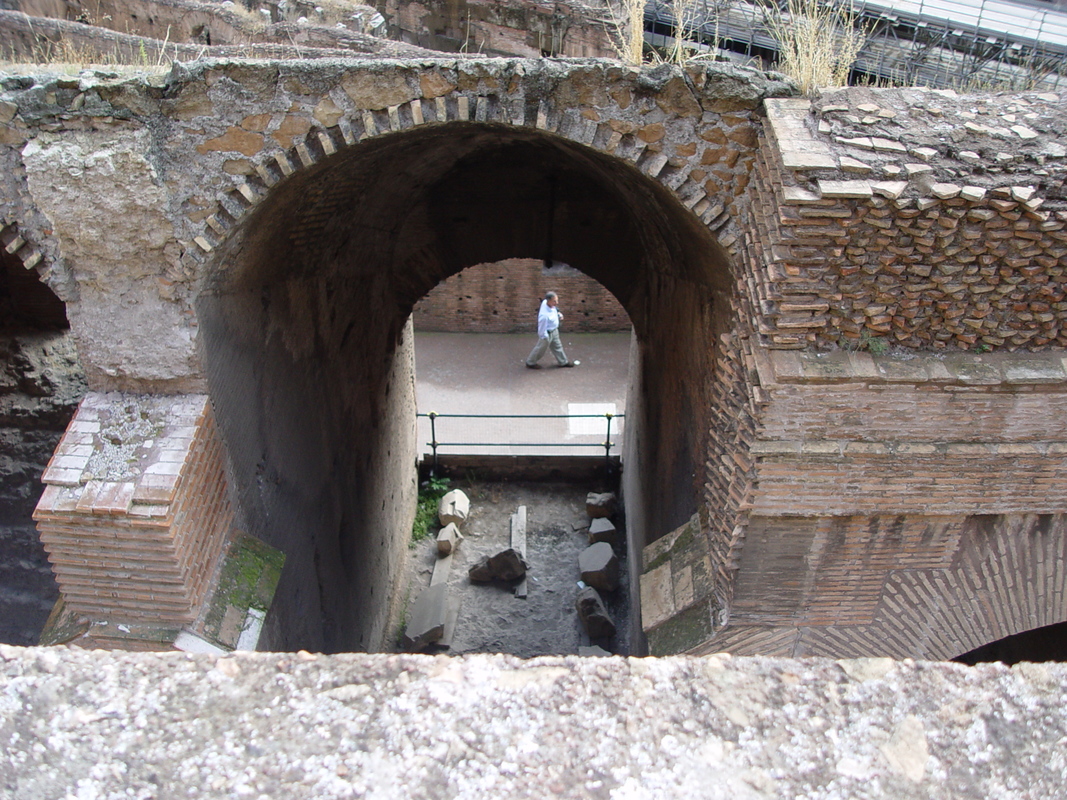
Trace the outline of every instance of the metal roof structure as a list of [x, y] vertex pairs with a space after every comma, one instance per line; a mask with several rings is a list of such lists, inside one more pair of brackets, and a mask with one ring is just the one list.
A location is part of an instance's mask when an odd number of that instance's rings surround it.
[[[868, 36], [853, 67], [854, 75], [876, 82], [962, 89], [1053, 89], [1067, 86], [1067, 13], [1044, 3], [990, 0], [825, 0], [824, 6], [846, 12]], [[687, 16], [688, 37], [702, 49], [726, 51], [771, 63], [779, 47], [767, 28], [764, 4], [745, 0], [694, 0]], [[663, 48], [673, 42], [675, 22], [670, 0], [651, 0], [646, 7], [646, 43]], [[779, 2], [783, 13], [787, 13], [787, 2]]]

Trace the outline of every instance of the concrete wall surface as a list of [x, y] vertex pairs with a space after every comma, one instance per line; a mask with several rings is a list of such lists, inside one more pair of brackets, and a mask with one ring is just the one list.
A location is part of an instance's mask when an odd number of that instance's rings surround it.
[[526, 661], [504, 656], [442, 657], [241, 653], [221, 658], [180, 654], [126, 654], [0, 646], [0, 735], [7, 755], [0, 779], [1, 798], [76, 797], [462, 798], [918, 798], [1060, 798], [1067, 764], [1066, 665], [1024, 664], [1011, 668], [872, 659], [847, 661], [715, 657], [651, 659], [542, 658]]

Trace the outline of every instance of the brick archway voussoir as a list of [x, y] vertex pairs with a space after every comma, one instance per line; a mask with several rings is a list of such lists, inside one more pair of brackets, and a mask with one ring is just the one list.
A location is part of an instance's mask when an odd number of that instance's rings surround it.
[[56, 264], [46, 256], [45, 252], [18, 223], [9, 219], [0, 218], [0, 248], [8, 255], [15, 256], [26, 270], [34, 270], [40, 281], [48, 286], [62, 301], [67, 302], [70, 298], [65, 290], [68, 283], [63, 272], [56, 269]]
[[665, 188], [706, 226], [732, 256], [736, 256], [737, 235], [730, 210], [734, 195], [710, 196], [703, 182], [693, 175], [700, 162], [700, 147], [689, 157], [672, 156], [650, 146], [632, 133], [621, 133], [612, 126], [613, 113], [621, 116], [621, 109], [614, 108], [597, 122], [585, 116], [581, 108], [563, 107], [540, 99], [536, 105], [518, 101], [507, 102], [497, 95], [455, 92], [430, 99], [422, 97], [381, 109], [356, 109], [344, 115], [332, 126], [314, 128], [287, 148], [279, 147], [267, 152], [265, 157], [244, 159], [249, 175], [218, 198], [213, 212], [196, 224], [200, 231], [193, 236], [195, 247], [188, 250], [200, 262], [226, 239], [230, 231], [270, 193], [271, 188], [286, 178], [311, 167], [335, 153], [369, 139], [431, 125], [465, 122], [500, 124], [543, 131], [629, 163], [642, 174]]

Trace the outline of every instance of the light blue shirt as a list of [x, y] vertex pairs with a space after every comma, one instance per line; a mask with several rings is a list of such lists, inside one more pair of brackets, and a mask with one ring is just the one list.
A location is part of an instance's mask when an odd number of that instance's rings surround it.
[[557, 307], [550, 306], [547, 300], [542, 300], [538, 315], [538, 339], [545, 339], [551, 331], [557, 329], [559, 325], [560, 315]]

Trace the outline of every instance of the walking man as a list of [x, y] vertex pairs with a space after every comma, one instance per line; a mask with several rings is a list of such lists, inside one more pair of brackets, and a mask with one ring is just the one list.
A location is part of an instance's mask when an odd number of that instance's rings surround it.
[[547, 291], [541, 304], [538, 315], [538, 341], [524, 363], [526, 367], [532, 369], [540, 369], [538, 362], [543, 356], [546, 350], [550, 349], [559, 367], [573, 367], [578, 363], [569, 361], [564, 351], [559, 335], [559, 325], [564, 315], [558, 311], [558, 295], [553, 291]]

